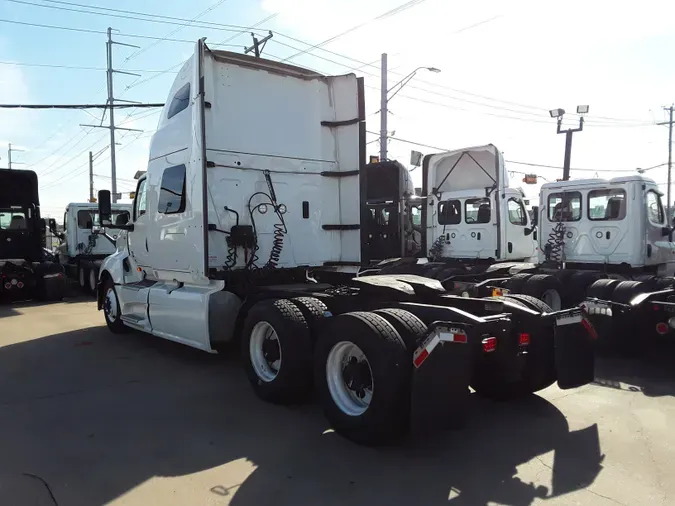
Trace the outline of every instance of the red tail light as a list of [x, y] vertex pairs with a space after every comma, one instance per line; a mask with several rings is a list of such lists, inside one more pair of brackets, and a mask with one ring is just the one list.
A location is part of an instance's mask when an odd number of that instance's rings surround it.
[[482, 343], [483, 351], [486, 353], [492, 352], [496, 350], [497, 344], [497, 339], [498, 338], [494, 337], [483, 338]]
[[524, 346], [529, 345], [530, 343], [530, 334], [528, 333], [520, 333], [519, 338], [519, 345]]
[[656, 324], [656, 332], [661, 335], [665, 335], [668, 331], [668, 326], [665, 322], [660, 322]]

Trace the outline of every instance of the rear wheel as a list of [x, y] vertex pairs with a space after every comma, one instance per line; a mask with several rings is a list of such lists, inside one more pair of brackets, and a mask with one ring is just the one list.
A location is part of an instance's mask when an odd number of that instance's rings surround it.
[[409, 425], [411, 362], [405, 345], [395, 328], [381, 315], [364, 312], [354, 312], [339, 315], [324, 328], [319, 336], [315, 356], [315, 382], [325, 416], [337, 432], [347, 438], [360, 444], [377, 445], [392, 443], [402, 438], [407, 432]]
[[78, 282], [80, 289], [84, 292], [88, 292], [88, 282], [89, 272], [87, 268], [83, 265], [79, 264], [77, 268], [78, 270]]
[[88, 291], [92, 294], [96, 294], [97, 292], [98, 276], [98, 270], [94, 268], [93, 268], [89, 270], [88, 277]]
[[104, 283], [103, 292], [103, 310], [106, 324], [111, 332], [116, 333], [124, 333], [129, 331], [129, 327], [125, 326], [121, 319], [121, 310], [114, 283], [109, 277]]
[[380, 315], [394, 327], [406, 345], [409, 353], [412, 355], [418, 345], [426, 334], [428, 329], [426, 325], [415, 315], [406, 310], [394, 308], [375, 310], [374, 313]]
[[527, 281], [532, 275], [528, 273], [520, 273], [512, 276], [506, 281], [506, 288], [510, 291], [516, 293], [521, 293], [524, 286]]
[[256, 394], [264, 400], [279, 404], [291, 404], [305, 401], [312, 388], [311, 345], [308, 324], [297, 306], [288, 300], [262, 301], [251, 308], [245, 321], [242, 334], [242, 346], [241, 351], [247, 376]]
[[532, 296], [542, 301], [556, 311], [562, 309], [562, 297], [561, 295], [563, 286], [560, 280], [553, 276], [544, 274], [542, 275], [535, 275], [529, 278], [525, 284], [523, 291], [524, 294]]

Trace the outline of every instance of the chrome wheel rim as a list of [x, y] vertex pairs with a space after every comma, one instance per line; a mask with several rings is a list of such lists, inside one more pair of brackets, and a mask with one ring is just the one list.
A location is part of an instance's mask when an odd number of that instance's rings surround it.
[[326, 363], [326, 376], [328, 388], [332, 398], [337, 407], [344, 413], [350, 416], [359, 416], [366, 412], [372, 401], [374, 386], [373, 376], [371, 367], [363, 351], [354, 343], [347, 341], [342, 341], [333, 346], [328, 355]]
[[265, 321], [261, 321], [256, 323], [251, 331], [249, 343], [249, 354], [252, 366], [257, 376], [263, 381], [268, 383], [273, 381], [279, 373], [282, 361], [282, 351], [277, 332], [271, 324]]
[[111, 286], [107, 291], [105, 297], [103, 307], [104, 313], [110, 322], [115, 322], [117, 318], [117, 300], [116, 295], [114, 290]]

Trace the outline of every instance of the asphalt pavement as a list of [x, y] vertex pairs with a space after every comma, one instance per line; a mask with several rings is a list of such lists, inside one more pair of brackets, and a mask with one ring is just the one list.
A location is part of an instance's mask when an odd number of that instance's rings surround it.
[[72, 298], [57, 304], [24, 303], [0, 306], [0, 506], [195, 505], [276, 506], [391, 505], [589, 505], [675, 505], [675, 350], [656, 350], [641, 360], [609, 358], [598, 362], [596, 383], [565, 392], [554, 386], [521, 402], [496, 403], [473, 396], [465, 427], [422, 439], [412, 439], [395, 448], [371, 449], [357, 446], [333, 433], [316, 405], [283, 407], [266, 404], [254, 397], [235, 355], [211, 355], [141, 333], [109, 334], [92, 298]]

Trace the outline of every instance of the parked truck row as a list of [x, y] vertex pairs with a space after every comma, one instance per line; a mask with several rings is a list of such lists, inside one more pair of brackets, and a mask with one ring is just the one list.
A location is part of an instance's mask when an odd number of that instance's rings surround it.
[[365, 170], [378, 180], [388, 180], [367, 203], [372, 215], [386, 214], [390, 218], [372, 226], [367, 239], [367, 260], [378, 267], [380, 273], [415, 274], [440, 280], [449, 292], [460, 295], [485, 296], [497, 289], [502, 293], [523, 294], [538, 298], [554, 309], [578, 306], [589, 297], [612, 301], [610, 312], [603, 307], [605, 315], [613, 314], [611, 324], [603, 318], [603, 336], [628, 351], [637, 350], [636, 335], [669, 335], [673, 334], [675, 250], [671, 227], [667, 224], [661, 194], [655, 182], [639, 174], [617, 178], [562, 181], [542, 185], [538, 204], [532, 208], [532, 218], [526, 210], [522, 190], [510, 188], [502, 154], [494, 145], [487, 145], [431, 155], [424, 158], [422, 197], [413, 194], [404, 166], [396, 162], [383, 162], [368, 165]]
[[562, 388], [574, 388], [594, 380], [594, 329], [586, 309], [580, 306], [555, 311], [529, 296], [463, 297], [452, 293], [437, 280], [411, 274], [356, 275], [369, 258], [369, 235], [373, 232], [367, 195], [375, 186], [367, 180], [363, 81], [354, 75], [324, 76], [303, 68], [229, 52], [212, 50], [200, 39], [194, 53], [177, 74], [151, 142], [147, 172], [139, 178], [129, 222], [113, 221], [109, 191], [99, 191], [99, 218], [104, 228], [117, 231], [116, 250], [99, 266], [98, 305], [110, 330], [117, 333], [135, 329], [212, 353], [237, 343], [253, 390], [261, 399], [282, 404], [304, 403], [315, 390], [326, 417], [337, 432], [362, 444], [380, 444], [395, 441], [411, 431], [424, 432], [454, 423], [464, 415], [470, 386], [487, 397], [508, 398], [529, 394], [556, 383]]

